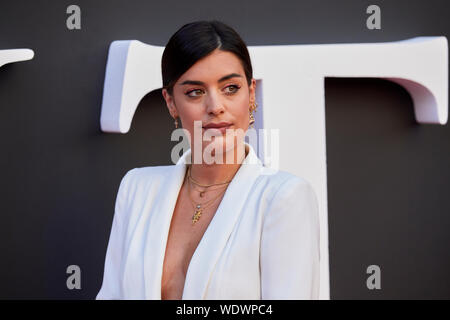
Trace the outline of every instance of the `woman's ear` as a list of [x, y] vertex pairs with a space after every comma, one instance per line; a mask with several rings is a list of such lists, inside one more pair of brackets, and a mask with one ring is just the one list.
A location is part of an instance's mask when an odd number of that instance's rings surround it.
[[256, 81], [253, 77], [252, 79], [249, 90], [250, 101], [256, 102]]
[[174, 100], [167, 90], [168, 89], [163, 88], [162, 91], [163, 98], [165, 99], [166, 105], [169, 111], [170, 115], [174, 118], [178, 117], [178, 115]]

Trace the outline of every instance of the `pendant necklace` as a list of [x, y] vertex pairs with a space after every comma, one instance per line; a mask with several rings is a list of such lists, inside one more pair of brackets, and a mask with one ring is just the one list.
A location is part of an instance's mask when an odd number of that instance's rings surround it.
[[[212, 205], [215, 200], [221, 196], [225, 192], [220, 192], [217, 196], [212, 199], [207, 201], [204, 204], [200, 203], [196, 204], [193, 200], [191, 196], [190, 188], [188, 186], [188, 195], [194, 209], [194, 213], [192, 217], [192, 225], [194, 225], [200, 218], [202, 214], [203, 210], [207, 209], [211, 205]], [[220, 187], [208, 190], [199, 190], [193, 186], [195, 185], [204, 188], [208, 188], [212, 186], [221, 186], [225, 185], [225, 189], [231, 181], [207, 185], [201, 184], [192, 178], [190, 172], [191, 166], [188, 166], [188, 181], [190, 186], [192, 184], [193, 188], [200, 192], [199, 196], [204, 198], [205, 192], [219, 189], [223, 187]], [[244, 152], [244, 160], [246, 156]]]
[[[188, 186], [188, 195], [194, 210], [194, 212], [192, 218], [192, 225], [194, 225], [200, 218], [204, 210], [211, 206], [214, 202], [216, 200], [224, 193], [222, 192], [221, 192], [216, 196], [209, 200], [203, 203], [195, 203], [195, 202], [192, 198], [190, 189]], [[229, 181], [227, 182], [208, 185], [203, 185], [195, 181], [190, 175], [190, 166], [188, 170], [189, 185], [193, 184], [192, 185], [192, 188], [195, 189], [194, 184], [207, 188], [212, 186], [219, 185], [226, 185], [221, 187], [209, 190], [207, 190], [199, 191], [198, 189], [196, 190], [200, 192], [200, 197], [204, 196], [205, 192], [219, 189], [223, 187], [227, 187], [225, 186], [231, 182]]]
[[214, 202], [216, 200], [223, 194], [222, 192], [220, 193], [212, 199], [202, 204], [199, 203], [197, 204], [193, 201], [190, 195], [189, 196], [192, 205], [194, 210], [194, 213], [192, 217], [192, 225], [194, 225], [200, 218], [204, 210], [210, 207]]

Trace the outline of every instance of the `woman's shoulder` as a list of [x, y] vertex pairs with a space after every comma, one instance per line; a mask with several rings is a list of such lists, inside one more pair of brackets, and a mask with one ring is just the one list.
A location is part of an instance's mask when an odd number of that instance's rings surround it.
[[316, 193], [310, 181], [305, 178], [283, 170], [273, 170], [265, 167], [264, 166], [260, 176], [267, 196], [270, 202], [276, 202], [281, 204], [306, 202], [313, 201], [317, 201]]
[[276, 170], [266, 167], [262, 167], [260, 178], [265, 181], [266, 184], [278, 191], [280, 187], [286, 188], [286, 186], [294, 186], [292, 185], [301, 186], [311, 186], [311, 183], [305, 178], [283, 170]]
[[162, 182], [175, 167], [175, 165], [162, 165], [160, 166], [154, 166], [136, 167], [127, 171], [122, 179], [122, 183], [129, 185], [137, 185]]
[[265, 218], [270, 217], [269, 221], [283, 217], [289, 217], [290, 221], [301, 221], [297, 219], [312, 218], [315, 222], [318, 218], [318, 200], [317, 195], [310, 181], [301, 176], [298, 176], [286, 171], [278, 170], [271, 172], [267, 171], [265, 177], [270, 187], [269, 198], [269, 204], [268, 209], [265, 213]]

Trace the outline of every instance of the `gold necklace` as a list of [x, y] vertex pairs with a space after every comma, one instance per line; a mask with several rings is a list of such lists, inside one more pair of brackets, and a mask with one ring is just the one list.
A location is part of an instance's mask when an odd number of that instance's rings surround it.
[[[231, 180], [226, 182], [213, 184], [207, 185], [203, 185], [199, 183], [194, 179], [191, 176], [190, 172], [191, 166], [189, 166], [188, 169], [187, 175], [190, 182], [194, 184], [205, 188], [209, 188], [213, 186], [222, 186], [231, 182]], [[193, 188], [200, 192], [199, 193], [200, 197], [203, 197], [205, 193], [205, 192], [215, 190], [222, 188], [220, 187], [216, 188], [207, 190], [200, 190], [193, 186]]]
[[215, 188], [205, 189], [199, 189], [193, 182], [189, 180], [188, 182], [190, 183], [192, 188], [198, 192], [199, 192], [200, 197], [202, 197], [203, 198], [206, 192], [222, 189], [223, 188], [227, 186], [219, 186]]
[[191, 177], [191, 166], [189, 166], [188, 171], [188, 176], [189, 180], [190, 180], [197, 185], [203, 187], [211, 187], [211, 186], [227, 184], [231, 182], [231, 180], [226, 182], [212, 184], [206, 185], [201, 184]]
[[194, 213], [192, 217], [192, 225], [194, 225], [200, 218], [204, 210], [211, 206], [214, 202], [214, 201], [220, 197], [223, 193], [221, 191], [218, 195], [211, 199], [203, 203], [201, 203], [195, 204], [195, 203], [191, 196], [190, 191], [188, 186], [188, 196], [190, 200], [194, 210]]

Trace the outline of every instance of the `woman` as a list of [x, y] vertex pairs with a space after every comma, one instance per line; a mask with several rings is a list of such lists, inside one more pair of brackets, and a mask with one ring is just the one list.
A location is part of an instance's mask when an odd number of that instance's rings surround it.
[[[189, 139], [190, 147], [174, 165], [137, 168], [129, 171], [121, 181], [116, 201], [115, 213], [106, 255], [103, 283], [96, 299], [317, 299], [319, 286], [319, 228], [317, 199], [309, 183], [304, 179], [283, 171], [272, 172], [263, 166], [252, 147], [234, 132], [246, 132], [254, 120], [256, 80], [252, 78], [252, 68], [248, 51], [244, 42], [232, 28], [218, 21], [201, 21], [184, 25], [169, 40], [162, 56], [163, 96], [176, 127], [182, 125]], [[198, 140], [195, 136], [196, 123], [202, 134], [209, 134], [212, 138]]]

